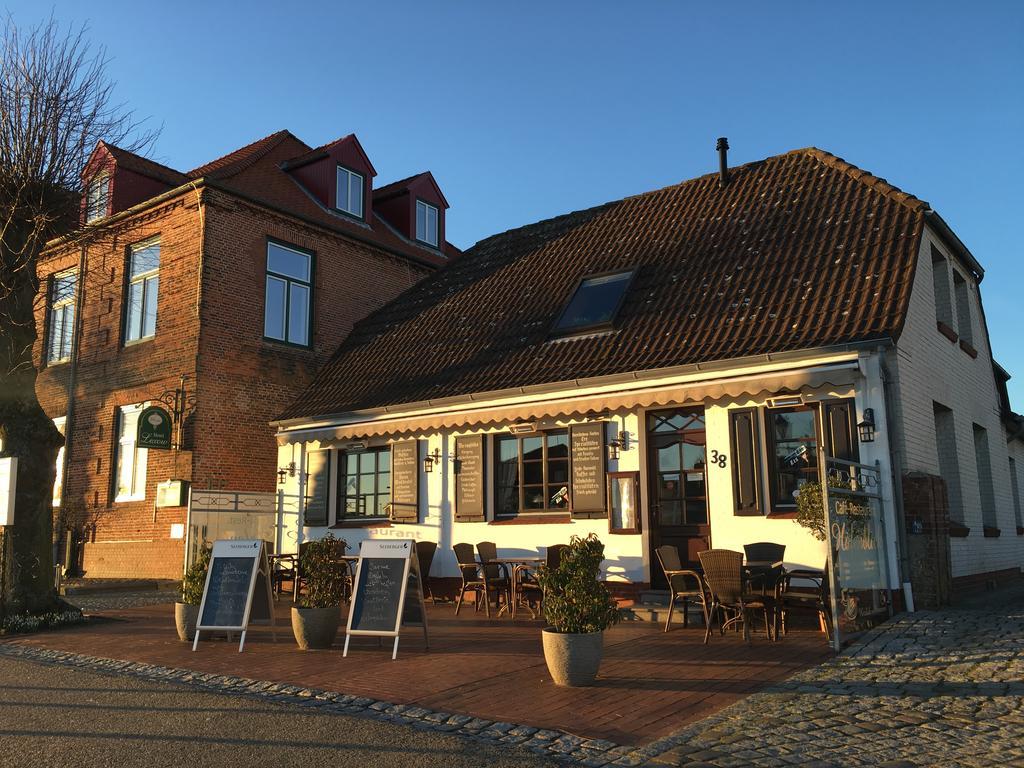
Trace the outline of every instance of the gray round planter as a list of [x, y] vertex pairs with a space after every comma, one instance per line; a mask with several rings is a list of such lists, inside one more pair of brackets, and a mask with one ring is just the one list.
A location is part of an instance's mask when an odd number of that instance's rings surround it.
[[603, 632], [583, 633], [559, 633], [550, 628], [545, 628], [542, 633], [544, 654], [548, 669], [556, 685], [574, 687], [591, 685], [595, 681], [603, 653]]
[[291, 607], [291, 620], [294, 637], [300, 649], [327, 649], [331, 647], [337, 634], [341, 616], [341, 607], [337, 606], [328, 608], [305, 608]]
[[177, 633], [181, 641], [193, 641], [195, 634], [195, 629], [199, 612], [199, 606], [176, 602], [175, 605], [175, 621]]

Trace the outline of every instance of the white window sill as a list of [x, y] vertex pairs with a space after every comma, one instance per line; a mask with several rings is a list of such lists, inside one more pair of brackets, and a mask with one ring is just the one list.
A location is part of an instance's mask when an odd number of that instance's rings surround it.
[[114, 498], [114, 503], [134, 502], [141, 501], [145, 501], [145, 495], [135, 495], [131, 496], [118, 496]]

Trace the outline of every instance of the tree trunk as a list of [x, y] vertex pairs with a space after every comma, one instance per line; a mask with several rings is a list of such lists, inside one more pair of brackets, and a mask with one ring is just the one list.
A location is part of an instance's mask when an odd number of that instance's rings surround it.
[[[57, 452], [64, 439], [40, 406], [35, 389], [37, 370], [32, 356], [37, 335], [33, 307], [39, 285], [35, 271], [36, 253], [27, 258], [24, 248], [32, 248], [37, 239], [31, 236], [18, 237], [17, 226], [9, 226], [0, 248], [0, 351], [0, 433], [5, 455], [18, 457], [14, 524], [5, 531], [0, 564], [0, 615], [22, 612], [40, 612], [53, 609], [57, 604], [53, 581], [52, 522], [52, 493]], [[19, 262], [24, 265], [21, 269], [4, 269]]]

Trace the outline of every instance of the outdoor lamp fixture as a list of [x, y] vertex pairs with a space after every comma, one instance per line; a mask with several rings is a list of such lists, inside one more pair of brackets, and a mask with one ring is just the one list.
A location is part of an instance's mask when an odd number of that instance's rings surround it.
[[622, 446], [622, 443], [618, 437], [609, 442], [607, 446], [609, 453], [609, 460], [617, 460], [619, 457], [619, 453]]
[[873, 408], [865, 408], [863, 411], [863, 419], [857, 425], [859, 437], [860, 441], [864, 443], [870, 443], [874, 441], [875, 437], [875, 426]]
[[279, 479], [279, 485], [284, 485], [286, 477], [294, 477], [296, 474], [296, 465], [294, 461], [292, 461], [287, 465], [280, 468], [277, 472]]
[[433, 453], [427, 453], [423, 460], [423, 469], [424, 473], [431, 473], [433, 468], [434, 464], [440, 462], [440, 453], [439, 449], [435, 447]]

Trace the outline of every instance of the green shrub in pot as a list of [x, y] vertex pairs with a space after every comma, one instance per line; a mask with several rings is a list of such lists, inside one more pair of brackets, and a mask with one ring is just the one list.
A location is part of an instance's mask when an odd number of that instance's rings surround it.
[[204, 544], [198, 551], [192, 564], [186, 571], [183, 577], [181, 599], [175, 606], [175, 620], [178, 637], [183, 641], [190, 641], [194, 638], [195, 628], [206, 582], [211, 559], [212, 550], [210, 546]]
[[322, 538], [304, 543], [299, 562], [303, 590], [298, 599], [298, 605], [291, 611], [293, 632], [300, 649], [328, 648], [332, 645], [340, 623], [340, 610], [349, 581], [350, 572], [347, 563], [338, 556], [346, 549], [346, 543], [329, 533]]
[[604, 555], [604, 544], [593, 533], [584, 538], [572, 536], [568, 547], [563, 551], [557, 568], [542, 569], [538, 577], [543, 596], [542, 603], [544, 617], [549, 626], [542, 631], [546, 663], [556, 684], [574, 686], [591, 684], [596, 677], [603, 652], [603, 631], [621, 620], [621, 613], [605, 585], [599, 578]]

